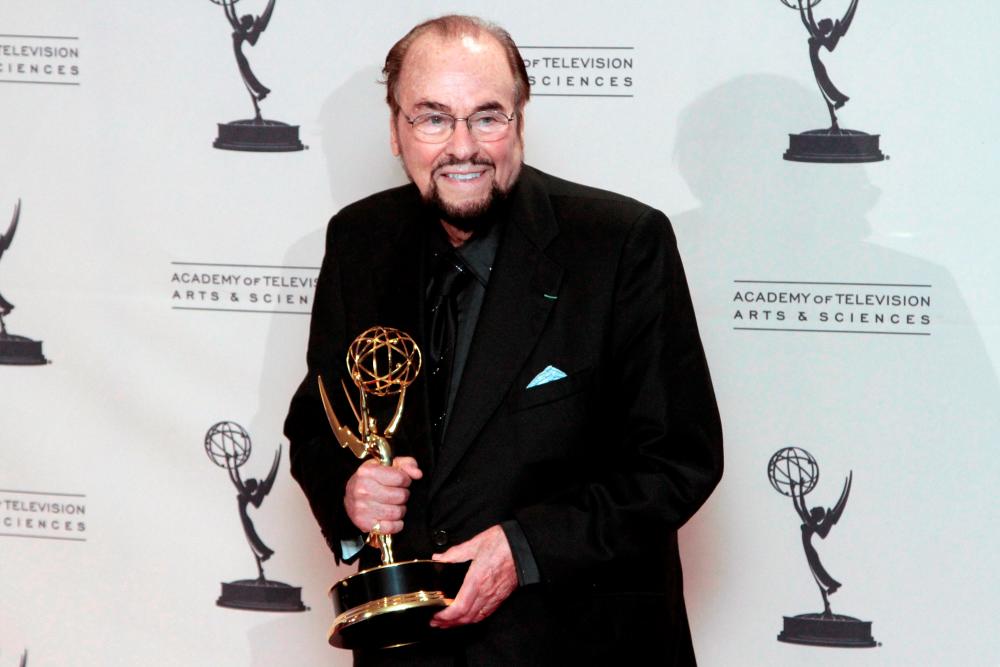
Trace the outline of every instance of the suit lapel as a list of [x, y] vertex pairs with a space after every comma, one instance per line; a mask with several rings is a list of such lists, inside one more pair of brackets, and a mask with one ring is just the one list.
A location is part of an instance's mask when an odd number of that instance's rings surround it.
[[430, 491], [432, 496], [448, 477], [507, 394], [535, 345], [558, 295], [563, 269], [545, 255], [544, 249], [559, 230], [547, 194], [534, 171], [526, 166], [510, 203], [510, 217], [498, 250], [443, 446], [433, 471]]

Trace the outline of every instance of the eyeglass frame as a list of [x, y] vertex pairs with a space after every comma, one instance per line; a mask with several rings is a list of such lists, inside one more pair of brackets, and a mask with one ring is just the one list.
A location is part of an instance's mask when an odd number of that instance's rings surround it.
[[[464, 121], [471, 136], [478, 141], [485, 143], [492, 143], [506, 138], [506, 132], [501, 136], [495, 139], [480, 139], [473, 130], [470, 119], [478, 114], [485, 113], [495, 113], [505, 118], [508, 124], [504, 127], [508, 129], [518, 115], [516, 108], [509, 116], [500, 109], [481, 109], [465, 117], [457, 117], [449, 113], [441, 111], [429, 111], [419, 114], [412, 119], [402, 110], [398, 111], [412, 128], [418, 141], [431, 144], [439, 144], [447, 142], [454, 134], [458, 121]], [[452, 119], [449, 132], [439, 141], [426, 141], [415, 128], [416, 121], [425, 116], [432, 115], [444, 116]]]

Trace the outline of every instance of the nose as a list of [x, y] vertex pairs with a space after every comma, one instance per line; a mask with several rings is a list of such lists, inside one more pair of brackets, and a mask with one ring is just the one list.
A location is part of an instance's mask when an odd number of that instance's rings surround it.
[[456, 158], [462, 160], [469, 159], [478, 152], [478, 143], [471, 133], [466, 120], [458, 120], [453, 133], [448, 142], [448, 152]]

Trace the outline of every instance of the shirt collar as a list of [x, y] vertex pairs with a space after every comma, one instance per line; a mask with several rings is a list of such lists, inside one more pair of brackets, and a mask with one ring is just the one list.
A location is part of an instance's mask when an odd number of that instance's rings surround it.
[[502, 222], [496, 220], [490, 227], [487, 233], [474, 237], [455, 250], [458, 255], [481, 285], [485, 287], [488, 282], [491, 269], [495, 259], [499, 241]]
[[[504, 224], [502, 220], [494, 220], [485, 234], [477, 234], [471, 238], [458, 248], [454, 248], [454, 252], [465, 265], [470, 272], [483, 287], [487, 285], [499, 244], [502, 228]], [[432, 223], [435, 229], [431, 236], [429, 247], [432, 262], [452, 248], [439, 221], [436, 220]]]

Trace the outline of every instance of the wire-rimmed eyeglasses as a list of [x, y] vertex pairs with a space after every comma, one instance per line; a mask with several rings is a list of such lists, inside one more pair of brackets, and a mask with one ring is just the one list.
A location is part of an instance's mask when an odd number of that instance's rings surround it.
[[458, 121], [465, 121], [470, 133], [475, 140], [482, 142], [493, 142], [505, 138], [516, 115], [516, 111], [509, 116], [498, 110], [482, 110], [474, 113], [467, 117], [457, 117], [444, 112], [428, 112], [412, 118], [402, 114], [408, 123], [412, 126], [417, 139], [426, 143], [444, 143], [451, 137]]

